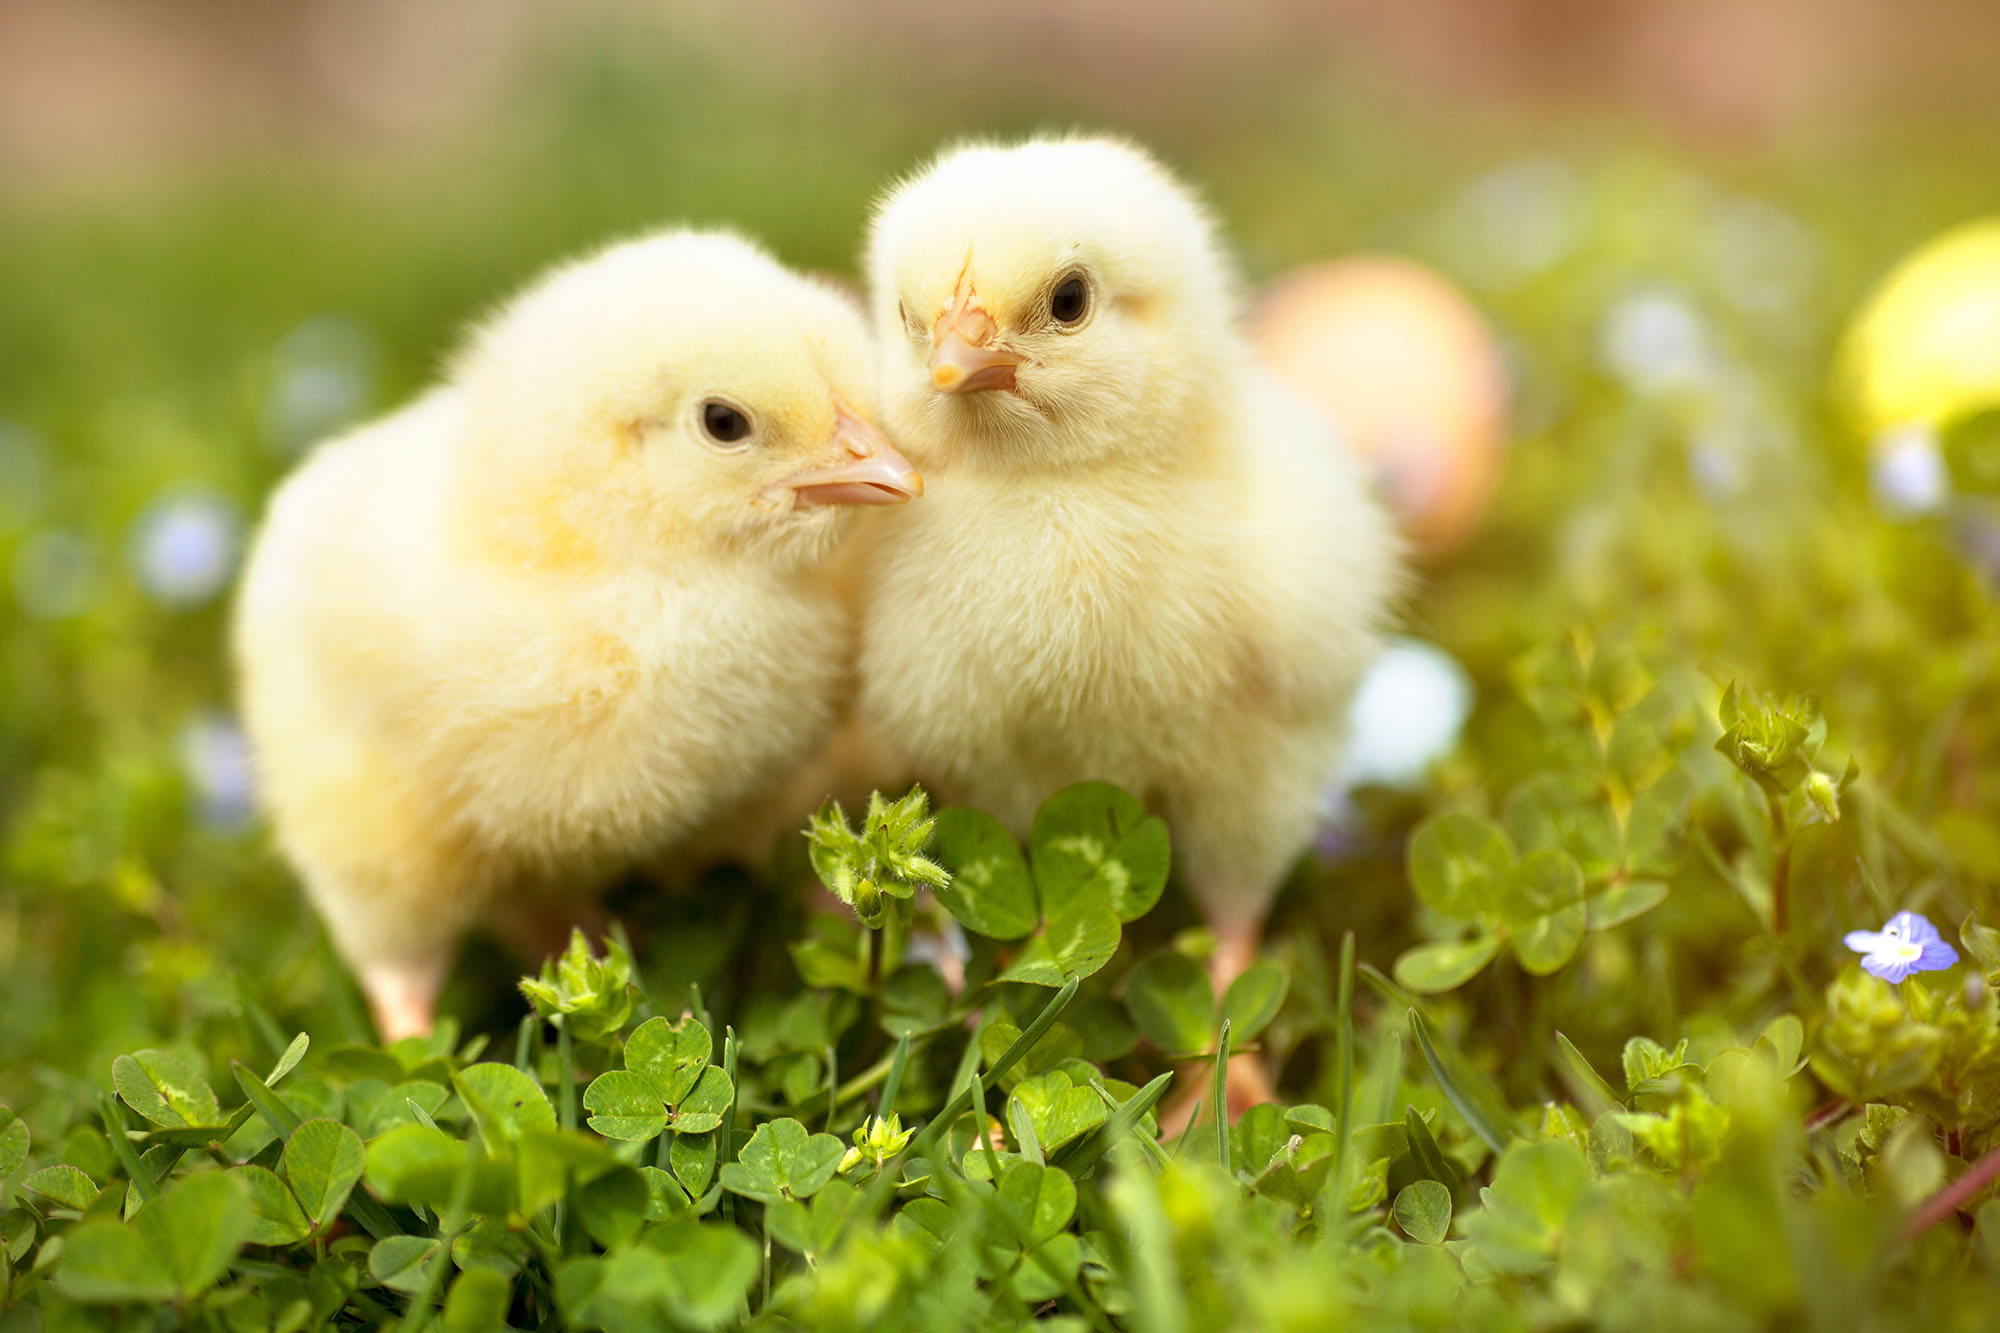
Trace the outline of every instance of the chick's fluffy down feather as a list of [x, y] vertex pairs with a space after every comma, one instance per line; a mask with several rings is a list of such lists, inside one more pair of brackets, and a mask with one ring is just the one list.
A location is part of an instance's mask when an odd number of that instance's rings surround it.
[[[1181, 187], [1142, 154], [1115, 141], [1067, 139], [950, 153], [884, 202], [868, 258], [883, 361], [885, 419], [931, 483], [926, 504], [886, 517], [875, 531], [861, 660], [864, 713], [952, 793], [1025, 830], [1039, 801], [1065, 783], [1102, 778], [1130, 789], [1169, 820], [1188, 884], [1238, 957], [1314, 827], [1320, 795], [1339, 762], [1347, 703], [1376, 642], [1397, 569], [1397, 541], [1357, 462], [1321, 418], [1262, 373], [1237, 330], [1231, 277], [1203, 216]], [[984, 351], [1019, 363], [1012, 388], [950, 393], [934, 373], [936, 347], [970, 308], [991, 323]], [[1080, 273], [1092, 305], [1074, 328], [1051, 320], [1051, 292]]]
[[[456, 941], [470, 924], [583, 892], [608, 873], [684, 839], [725, 806], [783, 782], [833, 724], [849, 643], [845, 617], [818, 569], [838, 535], [842, 508], [796, 501], [787, 479], [862, 453], [896, 458], [857, 418], [872, 400], [866, 329], [847, 305], [731, 237], [676, 233], [619, 247], [546, 279], [479, 333], [447, 384], [394, 415], [320, 447], [275, 495], [249, 564], [234, 628], [241, 692], [262, 795], [281, 843], [389, 1029], [421, 1028]], [[741, 408], [756, 429], [748, 448], [703, 437], [702, 406], [713, 397]]]

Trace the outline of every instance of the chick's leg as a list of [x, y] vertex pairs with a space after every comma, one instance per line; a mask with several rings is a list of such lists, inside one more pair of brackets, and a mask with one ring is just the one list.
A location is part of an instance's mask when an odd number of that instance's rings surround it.
[[356, 967], [357, 975], [372, 1012], [381, 1041], [388, 1044], [409, 1036], [427, 1036], [435, 1025], [435, 1004], [448, 967], [448, 954], [431, 958], [399, 961], [374, 960]]
[[257, 747], [257, 783], [276, 835], [338, 953], [360, 983], [384, 1041], [430, 1032], [436, 1000], [467, 923], [490, 899], [496, 867], [454, 823], [435, 786], [404, 761], [408, 738], [384, 738], [332, 704], [321, 690], [321, 665], [302, 646], [315, 641], [298, 626], [284, 627], [280, 658], [246, 677], [246, 718]]
[[[1219, 1002], [1232, 984], [1257, 961], [1266, 915], [1280, 881], [1256, 884], [1217, 874], [1204, 876], [1192, 867], [1200, 862], [1190, 859], [1189, 886], [1217, 942], [1209, 961], [1210, 983]], [[1258, 1104], [1280, 1100], [1275, 1084], [1259, 1051], [1235, 1049], [1230, 1054], [1225, 1083], [1226, 1113], [1231, 1121]], [[1212, 1095], [1211, 1066], [1207, 1061], [1185, 1067], [1180, 1076], [1181, 1089], [1163, 1111], [1159, 1120], [1164, 1135], [1178, 1136], [1198, 1113], [1207, 1122], [1216, 1109], [1205, 1100]]]
[[[1263, 906], [1252, 915], [1241, 910], [1242, 903], [1254, 895], [1246, 894], [1236, 899], [1230, 910], [1221, 914], [1209, 911], [1209, 924], [1218, 944], [1209, 964], [1211, 986], [1218, 999], [1227, 995], [1230, 986], [1257, 961], [1270, 893], [1263, 894]], [[1250, 1050], [1232, 1053], [1226, 1075], [1226, 1092], [1229, 1115], [1233, 1118], [1256, 1105], [1279, 1100], [1277, 1090], [1260, 1052]]]
[[462, 859], [427, 847], [424, 855], [353, 857], [333, 865], [324, 860], [309, 866], [305, 883], [337, 949], [360, 983], [384, 1043], [430, 1032], [434, 1022], [436, 1001], [472, 913], [489, 900], [483, 877], [473, 875]]
[[408, 1036], [427, 1036], [434, 1025], [436, 1003], [463, 932], [455, 913], [440, 917], [377, 910], [378, 904], [349, 898], [336, 912], [322, 910], [337, 947], [353, 972], [369, 1004], [380, 1038], [386, 1044]]
[[[1239, 772], [1236, 782], [1209, 790], [1197, 801], [1191, 801], [1176, 827], [1181, 835], [1181, 855], [1190, 888], [1217, 942], [1210, 960], [1210, 981], [1218, 1000], [1227, 995], [1230, 986], [1257, 961], [1269, 909], [1292, 865], [1310, 840], [1316, 820], [1317, 787], [1309, 781], [1258, 780]], [[1275, 1083], [1260, 1051], [1232, 1052], [1227, 1073], [1228, 1111], [1232, 1117], [1262, 1102], [1279, 1100]]]

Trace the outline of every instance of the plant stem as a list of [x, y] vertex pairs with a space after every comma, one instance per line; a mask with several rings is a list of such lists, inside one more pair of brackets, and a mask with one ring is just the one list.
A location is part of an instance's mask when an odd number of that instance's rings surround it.
[[[734, 1133], [740, 1095], [736, 1082], [736, 1054], [733, 1027], [725, 1025], [724, 1029], [723, 1052], [723, 1067], [732, 1088], [730, 1102], [720, 1129], [716, 1167], [718, 1173], [724, 1164], [734, 1159]], [[724, 1222], [733, 1225], [735, 1218], [734, 1195], [725, 1190], [720, 1203]]]
[[1767, 808], [1772, 830], [1774, 857], [1772, 877], [1772, 928], [1781, 941], [1787, 936], [1789, 924], [1789, 870], [1792, 852], [1791, 837], [1785, 820], [1781, 798], [1776, 793], [1766, 792]]
[[1913, 1217], [1904, 1232], [1905, 1240], [1913, 1239], [1957, 1211], [1959, 1207], [2000, 1176], [2000, 1147], [1994, 1147], [1962, 1175], [1930, 1199]]
[[838, 1057], [836, 1048], [829, 1044], [824, 1050], [828, 1065], [827, 1086], [828, 1103], [825, 1129], [828, 1134], [834, 1132], [839, 1104]]
[[1348, 1170], [1347, 1153], [1353, 1098], [1353, 990], [1355, 955], [1355, 936], [1351, 929], [1343, 933], [1339, 957], [1336, 1000], [1337, 1080], [1335, 1115], [1335, 1163], [1329, 1178], [1336, 1186], [1336, 1198], [1344, 1200]]
[[570, 1034], [566, 1023], [558, 1026], [558, 1049], [559, 1109], [561, 1126], [565, 1130], [574, 1130], [576, 1126], [577, 1110], [575, 1078]]
[[[968, 1042], [959, 1072], [954, 1080], [967, 1079], [966, 1085], [934, 1116], [903, 1150], [883, 1165], [858, 1206], [848, 1212], [837, 1227], [833, 1245], [837, 1245], [857, 1218], [873, 1221], [893, 1193], [901, 1166], [912, 1157], [927, 1156], [935, 1143], [957, 1119], [973, 1107], [975, 1081], [969, 1076], [976, 1071], [979, 1051], [977, 1042]], [[1073, 975], [986, 1072], [997, 1086], [1002, 1075], [1027, 1053], [1072, 1003], [1081, 979]], [[727, 1208], [729, 1196], [723, 1196]]]

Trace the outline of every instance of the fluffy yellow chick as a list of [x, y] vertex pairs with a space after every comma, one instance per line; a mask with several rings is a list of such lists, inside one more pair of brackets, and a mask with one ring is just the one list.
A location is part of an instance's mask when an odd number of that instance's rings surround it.
[[986, 808], [1024, 833], [1039, 801], [1064, 784], [1102, 778], [1131, 790], [1170, 822], [1186, 880], [1217, 934], [1216, 981], [1224, 985], [1252, 961], [1268, 903], [1314, 832], [1322, 792], [1337, 768], [1349, 698], [1375, 645], [1397, 569], [1397, 541], [1357, 462], [1321, 418], [1260, 370], [1239, 327], [1236, 283], [1207, 217], [1186, 189], [1142, 151], [1106, 138], [1062, 138], [953, 150], [890, 193], [875, 217], [866, 260], [882, 355], [884, 422], [929, 479], [930, 499], [884, 521], [875, 535], [860, 660], [863, 712], [949, 794]]
[[444, 383], [401, 411], [320, 447], [275, 495], [249, 561], [234, 623], [241, 696], [261, 792], [281, 843], [370, 999], [385, 1039], [424, 1030], [456, 944], [472, 921], [546, 914], [619, 868], [667, 849], [724, 809], [780, 785], [826, 736], [847, 685], [848, 621], [822, 571], [854, 505], [898, 503], [922, 492], [921, 478], [870, 424], [874, 371], [865, 321], [849, 303], [730, 235], [675, 232], [617, 246], [544, 277], [477, 331]]

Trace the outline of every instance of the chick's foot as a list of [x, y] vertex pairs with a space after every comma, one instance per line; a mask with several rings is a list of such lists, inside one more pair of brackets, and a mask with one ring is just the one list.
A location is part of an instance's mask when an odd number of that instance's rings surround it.
[[436, 998], [442, 984], [444, 968], [440, 966], [380, 966], [365, 970], [359, 978], [382, 1042], [386, 1045], [409, 1036], [428, 1036], [434, 1026]]
[[[1226, 995], [1232, 983], [1256, 962], [1261, 938], [1261, 919], [1246, 918], [1237, 920], [1212, 920], [1211, 929], [1218, 942], [1209, 962], [1212, 990], [1218, 998]], [[1253, 1106], [1279, 1100], [1275, 1084], [1260, 1052], [1252, 1049], [1231, 1052], [1225, 1079], [1226, 1112], [1231, 1122]], [[1163, 1133], [1172, 1136], [1183, 1132], [1204, 1104], [1212, 1117], [1212, 1061], [1186, 1066], [1181, 1077], [1182, 1088], [1162, 1113], [1160, 1122]]]

